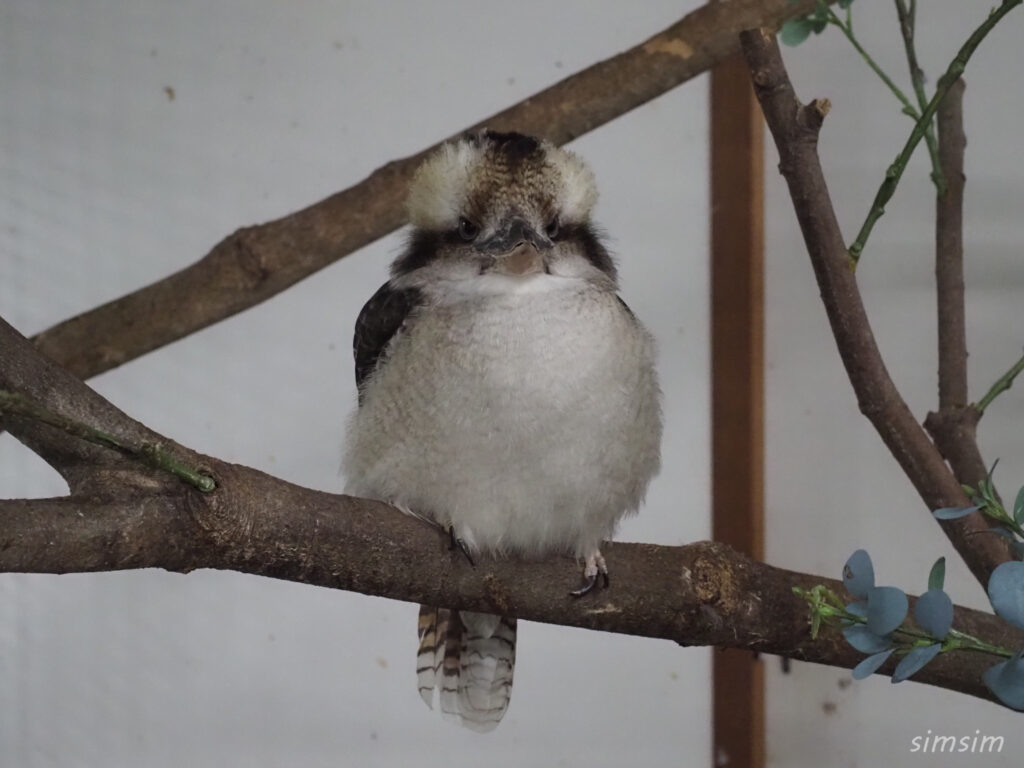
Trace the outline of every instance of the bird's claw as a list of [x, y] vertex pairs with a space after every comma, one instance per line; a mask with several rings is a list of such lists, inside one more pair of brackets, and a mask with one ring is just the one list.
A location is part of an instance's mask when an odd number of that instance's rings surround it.
[[593, 591], [597, 584], [599, 575], [602, 577], [603, 587], [606, 588], [610, 585], [610, 579], [608, 573], [601, 573], [584, 577], [584, 583], [579, 589], [573, 590], [568, 593], [573, 597], [581, 597]]
[[451, 551], [460, 550], [472, 567], [475, 567], [475, 562], [465, 542], [460, 538], [455, 535], [454, 526], [449, 526], [448, 528], [449, 540], [449, 550]]
[[608, 588], [610, 584], [610, 579], [606, 563], [599, 550], [587, 556], [583, 576], [583, 585], [578, 589], [570, 591], [571, 596], [577, 598], [584, 596], [594, 590], [600, 576], [604, 588]]

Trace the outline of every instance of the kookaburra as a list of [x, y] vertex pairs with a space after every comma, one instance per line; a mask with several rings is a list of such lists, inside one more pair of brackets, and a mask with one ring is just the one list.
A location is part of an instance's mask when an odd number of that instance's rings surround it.
[[[636, 511], [660, 465], [661, 413], [652, 337], [617, 294], [616, 268], [589, 219], [598, 194], [592, 173], [577, 155], [521, 134], [483, 131], [446, 144], [419, 167], [409, 191], [408, 210], [412, 231], [406, 249], [392, 264], [391, 277], [364, 306], [356, 323], [354, 345], [358, 405], [350, 420], [343, 461], [347, 493], [384, 500], [437, 522], [471, 554], [538, 556], [569, 552], [584, 561], [582, 595], [609, 574], [599, 548], [623, 516]], [[430, 707], [438, 686], [442, 712], [481, 732], [494, 728], [508, 707], [515, 654], [516, 618], [421, 606], [417, 674], [420, 693]]]

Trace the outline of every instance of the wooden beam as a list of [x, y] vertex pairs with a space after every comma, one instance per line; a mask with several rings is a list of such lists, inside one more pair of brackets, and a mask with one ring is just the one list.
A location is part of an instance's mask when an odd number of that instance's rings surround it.
[[[763, 410], [764, 390], [763, 313], [763, 123], [744, 61], [738, 56], [723, 61], [711, 72], [711, 212], [712, 483], [713, 537], [759, 560], [763, 560], [763, 467], [764, 445]], [[713, 766], [764, 767], [764, 685], [763, 662], [748, 652], [728, 650], [713, 652]]]

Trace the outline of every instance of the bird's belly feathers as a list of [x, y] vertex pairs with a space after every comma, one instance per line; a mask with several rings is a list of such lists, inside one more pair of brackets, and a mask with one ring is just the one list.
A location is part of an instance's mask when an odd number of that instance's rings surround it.
[[428, 309], [415, 317], [390, 346], [349, 426], [344, 467], [350, 493], [386, 499], [456, 528], [457, 534], [477, 549], [538, 554], [559, 550], [584, 554], [611, 534], [622, 515], [635, 511], [659, 465], [660, 412], [651, 338], [612, 293], [580, 290], [555, 298], [550, 293], [501, 296]]

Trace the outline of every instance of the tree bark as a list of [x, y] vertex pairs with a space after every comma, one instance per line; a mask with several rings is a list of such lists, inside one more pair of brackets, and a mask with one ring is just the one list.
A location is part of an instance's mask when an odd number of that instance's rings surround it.
[[[706, 542], [677, 547], [621, 543], [604, 545], [614, 586], [581, 600], [568, 596], [580, 569], [571, 557], [554, 557], [539, 561], [481, 559], [474, 568], [460, 553], [448, 550], [448, 536], [429, 524], [378, 501], [335, 495], [300, 487], [258, 471], [192, 452], [138, 423], [34, 349], [29, 341], [0, 319], [0, 388], [32, 399], [61, 418], [79, 422], [78, 434], [98, 429], [125, 445], [158, 445], [178, 462], [215, 479], [216, 489], [206, 494], [121, 452], [90, 444], [81, 452], [72, 449], [82, 439], [24, 416], [7, 416], [13, 435], [32, 444], [67, 478], [73, 494], [64, 498], [0, 500], [0, 572], [69, 573], [157, 567], [184, 573], [199, 568], [223, 569], [428, 604], [514, 616], [529, 620], [672, 640], [680, 644], [740, 648], [850, 669], [862, 658], [835, 629], [827, 628], [815, 639], [810, 638], [808, 604], [792, 590], [823, 584], [842, 594], [842, 583], [757, 563], [720, 543]], [[980, 675], [994, 661], [975, 654], [946, 654], [921, 671], [916, 680], [993, 700]], [[1006, 647], [1024, 647], [1024, 635], [989, 614], [957, 608], [956, 628]]]
[[[412, 156], [389, 162], [355, 185], [302, 210], [268, 223], [242, 228], [222, 240], [203, 258], [169, 277], [49, 328], [33, 338], [40, 350], [83, 380], [118, 366], [255, 305], [406, 223], [404, 202], [411, 175], [425, 156], [439, 147], [437, 143]], [[633, 48], [590, 67], [467, 129], [515, 130], [564, 144], [643, 104], [703, 72], [738, 49], [738, 31], [755, 26], [778, 28], [785, 20], [812, 10], [816, 0], [731, 0], [700, 7], [675, 24]]]
[[[741, 41], [759, 101], [780, 156], [779, 170], [786, 180], [838, 350], [860, 406], [930, 511], [940, 508], [969, 506], [970, 502], [940, 453], [911, 412], [888, 373], [877, 344], [859, 292], [853, 262], [844, 243], [817, 152], [817, 137], [831, 105], [825, 100], [802, 104], [794, 92], [772, 30], [761, 29], [742, 32]], [[1014, 558], [1007, 541], [992, 535], [978, 535], [991, 527], [978, 512], [956, 520], [940, 522], [940, 526], [983, 587], [996, 566]]]

